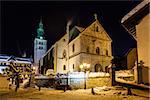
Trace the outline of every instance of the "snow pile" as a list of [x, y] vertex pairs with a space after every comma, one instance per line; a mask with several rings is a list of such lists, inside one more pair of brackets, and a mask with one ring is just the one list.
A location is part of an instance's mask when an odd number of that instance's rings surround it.
[[111, 75], [109, 73], [103, 72], [90, 72], [89, 75], [89, 77], [109, 77]]
[[67, 93], [74, 94], [85, 95], [89, 94], [87, 95], [91, 94], [91, 89], [79, 89], [77, 90], [69, 90], [65, 92]]
[[37, 75], [39, 76], [35, 76], [35, 79], [48, 79], [50, 77], [42, 75]]
[[133, 77], [132, 71], [130, 70], [122, 70], [114, 72], [116, 73], [116, 77]]
[[127, 90], [121, 87], [110, 87], [104, 86], [102, 87], [97, 87], [93, 89], [93, 93], [99, 95], [127, 95]]

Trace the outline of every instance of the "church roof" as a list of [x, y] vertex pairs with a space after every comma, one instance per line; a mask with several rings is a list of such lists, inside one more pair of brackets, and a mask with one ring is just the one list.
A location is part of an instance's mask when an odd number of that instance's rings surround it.
[[70, 30], [69, 35], [69, 42], [70, 42], [74, 39], [82, 32], [83, 32], [83, 31], [85, 28], [77, 26], [75, 26]]
[[77, 26], [75, 26], [81, 33], [85, 28]]
[[[69, 42], [70, 42], [77, 37], [77, 36], [88, 28], [89, 28], [89, 26], [93, 24], [93, 23], [98, 22], [98, 24], [102, 26], [106, 32], [106, 29], [105, 29], [103, 24], [98, 21], [100, 20], [95, 19], [97, 20], [95, 20], [91, 23], [90, 24], [90, 25], [89, 25], [85, 28], [77, 26], [75, 26], [70, 30], [69, 35]], [[111, 41], [112, 41], [112, 40], [108, 34], [106, 34]]]

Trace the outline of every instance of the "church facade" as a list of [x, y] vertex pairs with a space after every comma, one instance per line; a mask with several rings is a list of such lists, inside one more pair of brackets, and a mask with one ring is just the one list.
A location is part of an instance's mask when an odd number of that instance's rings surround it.
[[50, 69], [56, 73], [60, 73], [77, 72], [82, 70], [80, 66], [83, 65], [84, 65], [85, 68], [87, 66], [83, 64], [87, 64], [89, 68], [87, 69], [92, 72], [96, 72], [105, 71], [105, 68], [109, 66], [111, 64], [112, 56], [112, 49], [111, 45], [112, 41], [111, 39], [101, 24], [97, 18], [96, 16], [95, 19], [90, 25], [85, 28], [77, 26], [74, 26], [70, 31], [69, 26], [70, 25], [68, 22], [67, 27], [67, 29], [66, 34], [51, 47], [46, 53], [40, 61], [41, 69], [43, 68], [44, 73], [46, 73], [46, 69]]

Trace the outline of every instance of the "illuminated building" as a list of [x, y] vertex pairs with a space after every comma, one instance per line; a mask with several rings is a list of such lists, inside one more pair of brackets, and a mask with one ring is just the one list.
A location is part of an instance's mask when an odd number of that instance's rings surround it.
[[[149, 26], [150, 21], [149, 6], [149, 0], [144, 0], [134, 8], [127, 14], [122, 18], [121, 22], [124, 27], [133, 37], [137, 42], [137, 52], [138, 57], [137, 61], [138, 63], [138, 67], [136, 68], [138, 73], [139, 74], [135, 75], [136, 81], [138, 81], [138, 83], [149, 83], [149, 79], [150, 65], [150, 42], [149, 44], [150, 34]], [[141, 67], [139, 67], [139, 63], [141, 62]], [[142, 64], [143, 61], [143, 66]]]
[[15, 71], [17, 69], [19, 69], [20, 72], [21, 70], [25, 72], [27, 71], [23, 70], [27, 67], [31, 68], [32, 66], [32, 62], [33, 62], [31, 58], [22, 58], [13, 56], [3, 55], [0, 54], [0, 73], [4, 73], [4, 69], [5, 69], [10, 66], [10, 62], [13, 62], [14, 64]]
[[34, 67], [35, 65], [37, 70], [38, 69], [39, 63], [40, 58], [43, 56], [43, 53], [44, 55], [47, 50], [47, 40], [45, 40], [43, 36], [44, 32], [42, 20], [41, 18], [39, 25], [39, 28], [37, 30], [37, 36], [34, 41]]
[[81, 71], [80, 67], [79, 66], [84, 63], [90, 64], [90, 66], [89, 70], [93, 72], [96, 72], [105, 71], [105, 67], [110, 65], [111, 64], [112, 56], [112, 49], [111, 45], [112, 41], [111, 39], [102, 25], [97, 18], [97, 16], [95, 13], [95, 18], [93, 22], [88, 26], [85, 28], [77, 26], [75, 26], [70, 30], [71, 21], [70, 20], [67, 24], [66, 30], [66, 34], [51, 47], [46, 53], [40, 61], [41, 62], [40, 65], [42, 72], [42, 73], [46, 73], [46, 70], [49, 69], [53, 70], [56, 73], [61, 73], [76, 72]]

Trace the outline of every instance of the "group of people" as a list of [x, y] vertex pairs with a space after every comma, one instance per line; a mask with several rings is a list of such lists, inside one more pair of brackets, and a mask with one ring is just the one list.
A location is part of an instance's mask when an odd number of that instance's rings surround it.
[[15, 73], [15, 74], [10, 76], [9, 79], [9, 88], [10, 90], [12, 86], [15, 82], [15, 87], [16, 85], [15, 90], [17, 93], [17, 89], [19, 88], [19, 82], [20, 84], [19, 79], [20, 79], [19, 76], [20, 76], [19, 73]]
[[28, 79], [28, 83], [30, 83], [30, 76], [26, 75], [22, 75], [18, 73], [14, 73], [14, 75], [11, 75], [9, 78], [9, 89], [12, 89], [12, 86], [15, 85], [15, 89], [16, 93], [19, 87], [20, 87], [20, 83], [23, 83], [24, 79]]

